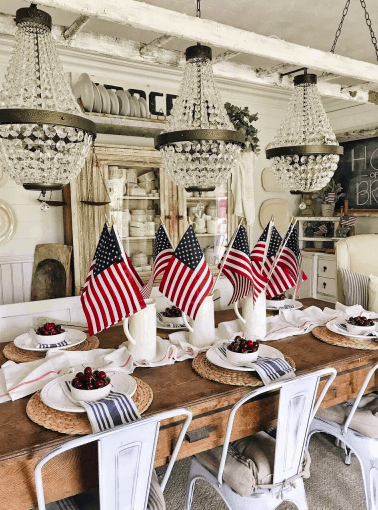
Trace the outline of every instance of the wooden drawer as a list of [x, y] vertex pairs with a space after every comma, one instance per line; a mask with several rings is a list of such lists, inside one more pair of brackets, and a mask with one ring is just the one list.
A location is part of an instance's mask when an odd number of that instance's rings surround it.
[[324, 294], [329, 296], [336, 297], [336, 280], [332, 278], [327, 278], [320, 276], [318, 276], [317, 287], [317, 292], [321, 294]]
[[336, 261], [325, 258], [319, 258], [318, 261], [318, 277], [322, 277], [335, 279], [336, 277]]

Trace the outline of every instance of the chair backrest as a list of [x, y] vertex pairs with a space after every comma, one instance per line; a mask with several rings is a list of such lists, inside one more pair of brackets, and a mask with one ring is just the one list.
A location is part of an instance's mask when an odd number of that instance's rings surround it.
[[345, 305], [345, 299], [341, 277], [340, 269], [346, 269], [358, 273], [366, 275], [372, 274], [378, 276], [377, 254], [378, 252], [378, 235], [374, 234], [364, 234], [350, 237], [339, 241], [335, 244], [336, 252], [337, 278], [337, 300]]
[[161, 484], [162, 490], [164, 490], [183, 440], [192, 419], [192, 414], [189, 410], [182, 408], [159, 414], [108, 430], [78, 438], [62, 445], [51, 451], [38, 462], [35, 469], [35, 480], [39, 510], [45, 510], [45, 506], [42, 475], [42, 468], [49, 460], [66, 451], [96, 441], [98, 445], [98, 460], [100, 495], [100, 510], [145, 510], [148, 498], [160, 422], [166, 419], [178, 416], [187, 416], [183, 425]]
[[17, 336], [27, 332], [32, 325], [34, 317], [41, 317], [45, 316], [54, 319], [64, 321], [70, 321], [86, 325], [87, 323], [81, 304], [79, 296], [69, 297], [12, 304], [0, 306], [0, 342], [6, 342], [13, 341]]
[[[278, 484], [295, 476], [301, 471], [301, 466], [305, 444], [309, 426], [329, 387], [335, 378], [337, 373], [334, 368], [327, 368], [318, 371], [281, 381], [276, 382], [253, 391], [244, 397], [235, 404], [231, 411], [228, 423], [218, 475], [218, 482], [222, 484], [223, 472], [230, 438], [235, 415], [240, 406], [262, 394], [274, 391], [279, 391], [279, 404], [273, 478], [273, 483]], [[316, 396], [320, 378], [329, 377], [317, 400]]]

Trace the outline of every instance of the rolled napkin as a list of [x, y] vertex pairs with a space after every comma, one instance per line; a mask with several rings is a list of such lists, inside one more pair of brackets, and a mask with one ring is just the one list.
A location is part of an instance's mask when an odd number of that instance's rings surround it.
[[132, 358], [126, 347], [123, 346], [117, 349], [96, 349], [88, 351], [74, 351], [60, 350], [48, 351], [45, 358], [31, 362], [18, 364], [12, 361], [8, 361], [0, 368], [0, 403], [9, 400], [16, 400], [33, 393], [43, 388], [47, 383], [65, 373], [69, 367], [80, 365], [101, 367], [105, 369], [121, 370], [127, 373], [133, 372], [133, 365]]
[[211, 344], [207, 346], [199, 348], [189, 343], [189, 331], [184, 331], [176, 332], [169, 335], [169, 341], [176, 346], [177, 350], [176, 357], [176, 361], [183, 361], [187, 359], [192, 359], [196, 357], [199, 352], [203, 352], [207, 351], [210, 347], [223, 345], [225, 338], [221, 339], [218, 333], [215, 329], [215, 341]]
[[[235, 367], [239, 367], [252, 368], [258, 373], [264, 385], [267, 385], [275, 381], [291, 378], [295, 376], [295, 370], [285, 359], [279, 358], [271, 358], [258, 356], [257, 360], [246, 365], [235, 365]], [[214, 349], [222, 360], [224, 360], [233, 365], [233, 363], [227, 358], [225, 346]]]

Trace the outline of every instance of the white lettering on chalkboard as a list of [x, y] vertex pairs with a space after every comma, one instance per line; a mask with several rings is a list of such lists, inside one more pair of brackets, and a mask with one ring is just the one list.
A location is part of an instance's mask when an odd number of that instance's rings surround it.
[[[374, 155], [377, 153], [378, 149], [378, 148], [376, 149], [375, 149], [371, 155], [370, 159], [370, 163], [371, 167], [375, 170], [378, 170], [378, 169], [375, 165], [374, 167], [373, 161]], [[365, 146], [365, 150], [366, 152], [366, 148]]]
[[357, 205], [372, 205], [372, 203], [377, 204], [378, 202], [378, 179], [373, 181], [362, 181], [356, 183], [356, 189]]
[[[354, 156], [355, 152], [355, 149], [352, 149], [352, 172], [356, 171], [355, 170], [355, 161], [364, 161], [364, 170], [366, 170], [366, 146], [364, 146], [364, 157], [359, 158], [355, 158]], [[376, 169], [375, 167], [372, 168]]]

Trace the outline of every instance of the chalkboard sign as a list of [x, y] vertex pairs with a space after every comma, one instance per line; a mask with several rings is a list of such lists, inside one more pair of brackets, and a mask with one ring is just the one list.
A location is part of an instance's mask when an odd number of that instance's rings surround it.
[[[334, 175], [335, 181], [341, 184], [348, 200], [350, 209], [360, 211], [371, 211], [378, 210], [378, 137], [346, 142], [341, 144], [344, 148], [344, 155], [340, 156], [338, 167]], [[337, 202], [337, 206], [341, 206], [344, 199], [342, 198]]]

